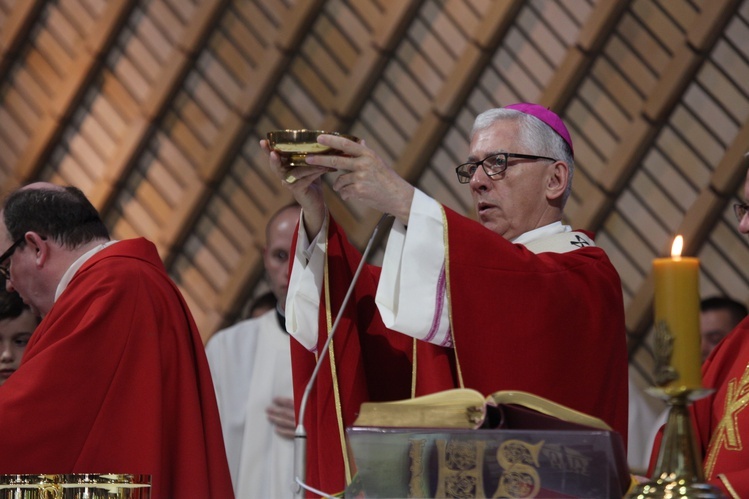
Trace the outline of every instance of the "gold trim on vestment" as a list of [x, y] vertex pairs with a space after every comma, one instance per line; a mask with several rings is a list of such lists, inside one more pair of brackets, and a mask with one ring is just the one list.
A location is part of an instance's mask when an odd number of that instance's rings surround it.
[[411, 393], [411, 398], [415, 398], [416, 396], [417, 369], [417, 341], [418, 341], [415, 337], [412, 341], [412, 370]]
[[732, 451], [739, 451], [743, 449], [742, 435], [737, 424], [738, 414], [749, 406], [749, 363], [740, 379], [734, 378], [727, 382], [724, 401], [724, 412], [722, 418], [713, 430], [708, 447], [704, 467], [705, 476], [708, 480], [712, 478], [717, 460], [721, 450]]
[[450, 329], [450, 333], [452, 341], [452, 347], [455, 358], [458, 381], [460, 388], [465, 388], [457, 350], [457, 346], [454, 332], [453, 321], [452, 307], [450, 279], [450, 268], [448, 227], [448, 223], [444, 206], [440, 205], [443, 221], [443, 240], [445, 251], [445, 277], [446, 299], [448, 310]]
[[[345, 428], [343, 420], [342, 409], [339, 387], [337, 379], [337, 374], [334, 350], [334, 340], [329, 343], [328, 353], [331, 370], [332, 385], [334, 393], [335, 404], [342, 456], [344, 464], [346, 484], [350, 484], [352, 479], [345, 435]], [[330, 296], [328, 259], [328, 235], [326, 232], [325, 237], [324, 282], [326, 311], [326, 325], [328, 337], [332, 332], [332, 314]], [[340, 309], [339, 314], [345, 311]]]
[[733, 487], [727, 478], [724, 474], [720, 474], [719, 473], [718, 478], [723, 484], [726, 488], [731, 496], [732, 499], [741, 499], [741, 497]]

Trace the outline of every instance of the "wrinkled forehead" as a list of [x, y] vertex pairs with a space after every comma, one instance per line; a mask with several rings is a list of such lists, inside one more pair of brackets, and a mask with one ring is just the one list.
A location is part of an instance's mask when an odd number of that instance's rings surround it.
[[479, 160], [490, 154], [501, 152], [508, 152], [525, 153], [520, 147], [517, 125], [512, 121], [504, 120], [496, 122], [489, 126], [478, 131], [472, 136], [469, 148], [469, 159], [473, 161]]

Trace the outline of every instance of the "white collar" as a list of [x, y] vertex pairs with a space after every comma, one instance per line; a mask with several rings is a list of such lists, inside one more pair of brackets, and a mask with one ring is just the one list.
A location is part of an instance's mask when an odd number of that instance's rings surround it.
[[56, 301], [65, 289], [75, 274], [83, 265], [86, 261], [105, 248], [117, 242], [117, 240], [111, 240], [96, 246], [81, 256], [68, 268], [62, 277], [57, 287], [54, 300]]
[[563, 225], [560, 220], [552, 223], [532, 230], [524, 233], [512, 240], [513, 243], [526, 245], [530, 242], [540, 238], [547, 237], [556, 234], [573, 231], [569, 225]]

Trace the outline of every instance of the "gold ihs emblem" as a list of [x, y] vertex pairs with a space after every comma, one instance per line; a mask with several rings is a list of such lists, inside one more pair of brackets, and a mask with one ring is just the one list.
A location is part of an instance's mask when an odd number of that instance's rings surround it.
[[674, 338], [665, 320], [660, 320], [655, 323], [654, 346], [654, 350], [655, 368], [654, 373], [656, 386], [664, 386], [678, 378], [678, 374], [671, 364], [674, 347]]

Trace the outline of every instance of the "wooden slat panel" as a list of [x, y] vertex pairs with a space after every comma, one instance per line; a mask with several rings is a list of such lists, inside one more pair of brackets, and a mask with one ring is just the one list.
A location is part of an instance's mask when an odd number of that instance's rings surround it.
[[45, 2], [41, 0], [27, 0], [15, 2], [0, 26], [0, 79], [4, 79], [14, 57], [19, 48], [23, 45]]
[[[749, 256], [749, 243], [737, 235], [729, 205], [740, 194], [745, 166], [749, 96], [748, 2], [739, 0], [696, 1], [532, 0], [528, 2], [472, 0], [382, 2], [375, 0], [320, 0], [313, 2], [155, 0], [147, 3], [63, 0], [16, 3], [0, 21], [0, 148], [0, 180], [12, 184], [39, 178], [77, 183], [104, 212], [116, 238], [145, 235], [154, 240], [202, 327], [214, 328], [232, 320], [263, 276], [259, 248], [266, 218], [290, 196], [269, 172], [256, 141], [272, 128], [305, 126], [348, 131], [360, 135], [400, 172], [420, 188], [462, 212], [471, 212], [470, 192], [455, 183], [453, 166], [464, 158], [473, 115], [483, 109], [521, 99], [536, 100], [562, 113], [575, 139], [577, 158], [575, 187], [566, 212], [572, 224], [599, 231], [599, 243], [608, 250], [623, 277], [633, 351], [650, 330], [652, 290], [649, 259], [663, 250], [675, 230], [687, 228], [702, 259], [705, 291], [727, 290], [748, 299], [749, 277], [735, 259]], [[344, 203], [326, 186], [330, 209], [359, 245], [369, 235], [377, 214], [356, 204]], [[647, 355], [636, 363], [647, 371]]]

